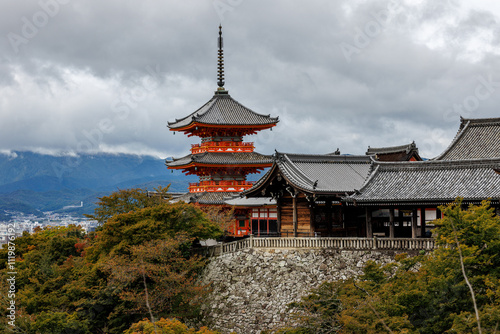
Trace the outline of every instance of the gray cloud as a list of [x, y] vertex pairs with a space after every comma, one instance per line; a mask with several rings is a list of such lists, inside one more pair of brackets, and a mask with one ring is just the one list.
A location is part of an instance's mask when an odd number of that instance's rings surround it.
[[157, 154], [164, 157], [185, 155], [196, 139], [168, 132], [166, 123], [194, 111], [209, 99], [216, 87], [216, 40], [219, 21], [224, 27], [226, 70], [226, 87], [234, 98], [257, 112], [279, 116], [281, 121], [275, 129], [247, 139], [256, 142], [258, 151], [265, 153], [279, 151], [322, 153], [334, 151], [338, 146], [342, 152], [363, 154], [368, 146], [396, 145], [416, 141], [425, 157], [436, 156], [449, 143], [457, 129], [460, 115], [468, 117], [494, 117], [500, 99], [499, 38], [498, 12], [469, 8], [459, 1], [424, 1], [416, 5], [411, 2], [371, 1], [315, 1], [290, 3], [286, 1], [144, 1], [131, 3], [116, 0], [100, 1], [43, 0], [39, 2], [7, 2], [0, 13], [0, 48], [4, 51], [0, 58], [0, 150], [34, 149], [53, 152], [102, 151]]

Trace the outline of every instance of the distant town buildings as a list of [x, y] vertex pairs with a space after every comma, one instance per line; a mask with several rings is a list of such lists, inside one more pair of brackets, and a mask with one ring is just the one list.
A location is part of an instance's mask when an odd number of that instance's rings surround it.
[[[70, 225], [81, 226], [85, 233], [95, 231], [98, 225], [98, 221], [80, 217], [74, 217], [68, 214], [62, 214], [49, 212], [45, 212], [43, 217], [38, 217], [34, 215], [28, 215], [20, 212], [9, 211], [5, 212], [12, 218], [9, 220], [0, 222], [0, 245], [6, 244], [9, 239], [7, 238], [13, 235], [17, 237], [22, 236], [24, 232], [33, 233], [36, 228], [44, 228], [49, 227], [64, 226], [66, 227]], [[11, 233], [13, 229], [15, 232]]]

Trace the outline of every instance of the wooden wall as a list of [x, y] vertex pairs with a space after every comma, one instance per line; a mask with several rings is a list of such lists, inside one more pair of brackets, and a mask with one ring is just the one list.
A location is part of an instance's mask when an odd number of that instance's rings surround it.
[[[356, 208], [348, 208], [337, 205], [333, 205], [331, 209], [327, 210], [323, 207], [316, 207], [317, 211], [325, 210], [330, 212], [329, 214], [332, 215], [332, 221], [322, 228], [315, 226], [315, 215], [314, 208], [310, 208], [310, 203], [303, 194], [299, 194], [296, 199], [297, 211], [297, 228], [298, 236], [313, 236], [316, 231], [320, 236], [341, 237], [355, 237], [366, 236], [364, 211]], [[293, 216], [293, 201], [292, 196], [288, 195], [280, 198], [278, 208], [279, 211], [278, 216], [281, 223], [279, 230], [283, 237], [290, 237], [294, 236]]]
[[[297, 211], [297, 232], [302, 233], [310, 233], [314, 231], [313, 227], [311, 225], [311, 219], [312, 215], [309, 207], [309, 203], [303, 194], [299, 194], [296, 199]], [[280, 203], [281, 232], [284, 234], [289, 233], [289, 236], [292, 236], [294, 231], [293, 226], [293, 198], [289, 195], [281, 198]]]

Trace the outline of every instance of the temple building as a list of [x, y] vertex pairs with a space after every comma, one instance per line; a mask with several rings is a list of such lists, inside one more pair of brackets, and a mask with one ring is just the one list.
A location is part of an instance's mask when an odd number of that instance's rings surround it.
[[[373, 162], [373, 172], [360, 190], [345, 199], [347, 205], [353, 207], [366, 208], [367, 218], [367, 237], [371, 237], [374, 233], [382, 236], [395, 237], [426, 237], [426, 227], [430, 221], [440, 217], [438, 206], [445, 205], [452, 202], [458, 197], [463, 197], [463, 204], [479, 204], [482, 200], [490, 198], [492, 205], [498, 207], [500, 195], [500, 176], [497, 171], [500, 166], [500, 158], [442, 161], [438, 160], [408, 163]], [[382, 210], [388, 211], [388, 221], [382, 214]]]
[[[461, 119], [459, 131], [447, 149], [435, 159], [422, 161], [415, 143], [399, 146], [380, 148], [368, 148], [365, 156], [340, 155], [338, 151], [331, 154], [321, 155], [276, 153], [273, 157], [273, 166], [254, 186], [241, 194], [249, 198], [272, 197], [277, 203], [276, 235], [285, 236], [341, 236], [405, 238], [429, 237], [433, 227], [432, 221], [441, 217], [439, 206], [453, 202], [458, 197], [463, 197], [463, 204], [479, 204], [482, 200], [490, 199], [493, 207], [500, 211], [500, 118], [483, 119]], [[264, 234], [254, 227], [251, 232], [255, 235]]]
[[420, 157], [418, 149], [414, 141], [412, 143], [405, 145], [389, 147], [375, 148], [368, 147], [366, 154], [367, 155], [373, 156], [375, 160], [380, 161], [422, 161], [422, 158]]
[[[276, 152], [273, 156], [273, 166], [252, 188], [243, 192], [241, 196], [245, 196], [249, 199], [261, 198], [264, 204], [267, 197], [275, 200], [277, 205], [277, 219], [272, 228], [252, 219], [252, 234], [259, 236], [269, 235], [292, 236], [324, 236], [351, 237], [362, 236], [366, 234], [364, 216], [359, 214], [357, 209], [342, 204], [342, 198], [355, 193], [356, 189], [361, 188], [369, 174], [374, 160], [397, 161], [414, 161], [421, 160], [415, 142], [407, 145], [369, 149], [366, 154], [361, 156], [351, 155], [341, 155], [339, 150], [329, 154], [292, 154]], [[231, 203], [238, 203], [235, 199]]]
[[[250, 189], [242, 193], [243, 196], [251, 197], [274, 198], [277, 203], [277, 219], [276, 230], [270, 231], [272, 235], [279, 235], [284, 237], [311, 236], [357, 236], [363, 234], [364, 224], [362, 219], [358, 221], [356, 213], [352, 210], [343, 208], [340, 201], [343, 196], [354, 193], [354, 190], [361, 187], [369, 172], [372, 158], [365, 155], [360, 156], [342, 155], [338, 152], [324, 155], [302, 154], [289, 154], [276, 152], [272, 168]], [[266, 235], [266, 230], [256, 226], [252, 226], [252, 234], [257, 235]]]
[[[270, 156], [255, 152], [253, 143], [243, 141], [244, 136], [258, 133], [258, 131], [270, 129], [278, 123], [278, 117], [274, 118], [269, 115], [258, 114], [232, 98], [224, 87], [224, 73], [222, 28], [219, 26], [218, 53], [218, 87], [211, 99], [201, 107], [187, 116], [168, 123], [170, 131], [180, 132], [190, 136], [200, 137], [201, 143], [192, 145], [191, 153], [183, 157], [165, 162], [169, 169], [180, 169], [187, 175], [198, 175], [199, 182], [189, 184], [189, 193], [175, 199], [191, 203], [197, 203], [203, 205], [224, 205], [226, 199], [233, 197], [243, 191], [252, 187], [253, 182], [247, 181], [247, 174], [258, 173], [273, 164]], [[245, 235], [248, 231], [248, 207], [242, 207], [237, 213], [239, 228], [235, 227], [234, 234], [238, 230]]]
[[371, 174], [363, 186], [352, 195], [343, 199], [346, 205], [365, 209], [367, 238], [374, 235], [392, 237], [429, 237], [433, 219], [441, 218], [439, 206], [453, 202], [457, 197], [463, 197], [463, 204], [479, 204], [483, 200], [489, 199], [499, 214], [500, 206], [500, 118], [472, 119], [462, 119], [456, 136], [442, 154], [428, 161], [409, 163], [393, 163], [374, 161]]
[[[174, 199], [201, 205], [218, 205], [235, 208], [234, 224], [229, 233], [239, 237], [251, 234], [257, 236], [308, 237], [350, 237], [429, 238], [433, 220], [441, 217], [439, 206], [452, 202], [462, 196], [464, 204], [477, 204], [486, 199], [500, 212], [500, 118], [472, 119], [461, 119], [459, 130], [448, 148], [434, 159], [423, 161], [414, 142], [405, 145], [376, 148], [369, 147], [364, 155], [342, 155], [339, 150], [329, 154], [294, 154], [277, 152], [271, 156], [255, 152], [253, 143], [243, 141], [244, 136], [257, 133], [262, 130], [271, 129], [278, 123], [278, 118], [256, 113], [233, 99], [224, 87], [224, 73], [222, 31], [219, 26], [218, 53], [218, 87], [211, 99], [201, 107], [185, 117], [168, 123], [169, 130], [200, 138], [200, 143], [192, 145], [190, 154], [166, 162], [167, 168], [181, 170], [188, 175], [198, 175], [199, 182], [190, 184], [188, 193]], [[260, 172], [270, 168], [256, 183], [247, 181], [247, 175]]]

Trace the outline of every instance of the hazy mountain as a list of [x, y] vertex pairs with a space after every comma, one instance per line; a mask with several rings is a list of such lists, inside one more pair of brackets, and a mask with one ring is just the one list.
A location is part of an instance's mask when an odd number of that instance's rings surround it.
[[196, 181], [196, 177], [186, 177], [180, 172], [167, 170], [163, 159], [154, 157], [122, 154], [81, 154], [76, 157], [63, 156], [59, 157], [24, 151], [22, 152], [13, 152], [9, 155], [0, 154], [0, 212], [11, 210], [33, 213], [44, 211], [61, 211], [64, 206], [78, 206], [83, 201], [85, 205], [81, 208], [73, 208], [65, 209], [73, 212], [84, 213], [92, 213], [97, 198], [118, 189], [134, 188], [136, 187], [152, 189], [160, 185], [164, 186], [171, 184], [171, 191], [187, 191], [188, 183]]

